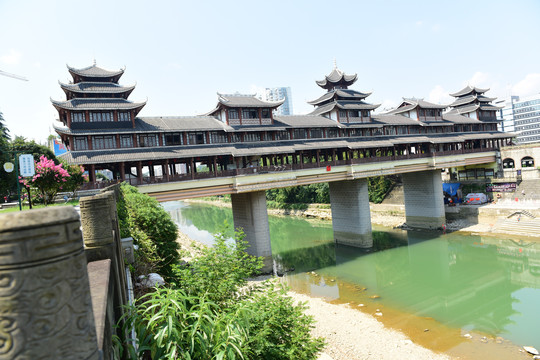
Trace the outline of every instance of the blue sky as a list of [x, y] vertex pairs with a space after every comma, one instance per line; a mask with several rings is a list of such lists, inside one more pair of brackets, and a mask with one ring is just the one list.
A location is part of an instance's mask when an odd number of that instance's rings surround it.
[[331, 71], [335, 58], [338, 68], [347, 73], [358, 73], [358, 80], [351, 88], [374, 93], [366, 99], [385, 108], [397, 105], [402, 97], [417, 97], [443, 103], [450, 102], [449, 94], [468, 84], [491, 88], [490, 96], [504, 97], [510, 94], [524, 96], [540, 93], [540, 0], [490, 1], [250, 1], [16, 1], [0, 0], [0, 17], [2, 24], [0, 35], [0, 70], [27, 77], [28, 83], [0, 75], [0, 109], [12, 134], [42, 141], [46, 140], [58, 115], [49, 99], [64, 100], [65, 96], [57, 83], [71, 80], [66, 66], [85, 67], [96, 61], [98, 66], [112, 70], [127, 67], [120, 84], [138, 84], [130, 99], [134, 101], [149, 100], [140, 116], [197, 115], [213, 109], [217, 101], [216, 93], [251, 93], [265, 87], [291, 86], [295, 114], [308, 113], [313, 107], [305, 103], [324, 93], [315, 83]]

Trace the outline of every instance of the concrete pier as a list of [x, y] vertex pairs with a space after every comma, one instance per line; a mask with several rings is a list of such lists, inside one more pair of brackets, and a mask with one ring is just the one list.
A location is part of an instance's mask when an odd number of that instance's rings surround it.
[[249, 245], [247, 252], [251, 255], [264, 257], [264, 261], [263, 272], [272, 272], [272, 256], [268, 218], [266, 204], [266, 198], [265, 191], [252, 192], [236, 194], [231, 194], [234, 225], [235, 229], [241, 228], [246, 235], [245, 239]]
[[333, 182], [329, 183], [332, 217], [332, 221], [334, 233], [334, 238], [336, 243], [363, 248], [369, 248], [373, 246], [368, 189], [368, 184], [367, 179], [357, 179], [359, 180]]
[[435, 229], [440, 228], [446, 223], [442, 185], [441, 172], [438, 170], [418, 172], [402, 174], [406, 217], [406, 224], [410, 227], [424, 229]]

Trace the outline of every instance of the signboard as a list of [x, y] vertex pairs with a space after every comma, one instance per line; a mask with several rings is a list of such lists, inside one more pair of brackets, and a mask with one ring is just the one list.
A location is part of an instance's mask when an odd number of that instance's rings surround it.
[[487, 184], [486, 187], [486, 192], [515, 192], [517, 187], [517, 183], [498, 183], [496, 184]]
[[10, 162], [5, 162], [7, 163], [4, 163], [3, 167], [6, 172], [11, 173], [14, 169], [14, 164]]
[[58, 139], [54, 139], [53, 146], [54, 144], [54, 154], [57, 156], [67, 152], [66, 146], [59, 140]]
[[24, 154], [19, 156], [19, 162], [20, 176], [25, 177], [33, 176], [35, 173], [35, 171], [33, 155], [29, 154]]

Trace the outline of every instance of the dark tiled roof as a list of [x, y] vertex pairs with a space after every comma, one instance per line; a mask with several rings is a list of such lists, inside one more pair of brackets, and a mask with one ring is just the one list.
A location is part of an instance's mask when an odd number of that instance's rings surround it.
[[218, 102], [228, 107], [251, 107], [260, 108], [264, 107], [269, 108], [275, 108], [281, 105], [286, 100], [284, 99], [274, 102], [264, 101], [257, 98], [253, 95], [227, 94], [218, 94]]
[[476, 100], [479, 102], [490, 102], [496, 100], [496, 98], [490, 98], [485, 96], [474, 94], [458, 98], [451, 104], [448, 106], [454, 107], [459, 106], [470, 103], [476, 102]]
[[412, 110], [417, 107], [425, 109], [444, 109], [448, 107], [448, 105], [435, 104], [430, 102], [428, 102], [422, 99], [410, 98], [403, 98], [403, 101], [400, 107], [397, 108], [388, 112], [388, 114], [397, 114]]
[[142, 108], [147, 102], [136, 103], [120, 98], [76, 98], [66, 101], [56, 101], [51, 99], [51, 101], [55, 107], [72, 110], [126, 110], [131, 109]]
[[73, 68], [68, 65], [67, 66], [70, 73], [85, 77], [113, 77], [124, 74], [124, 68], [116, 71], [110, 71], [99, 67], [94, 64], [94, 65], [84, 68], [79, 69]]
[[488, 89], [483, 89], [469, 86], [468, 84], [466, 87], [459, 91], [454, 93], [450, 94], [450, 96], [457, 97], [459, 97], [470, 94], [474, 92], [478, 93], [476, 94], [481, 94], [486, 92], [489, 91], [489, 87]]
[[419, 122], [415, 120], [402, 115], [384, 114], [380, 114], [378, 115], [373, 115], [372, 118], [377, 121], [384, 124], [389, 125], [419, 125]]
[[449, 111], [448, 113], [451, 114], [462, 114], [471, 112], [476, 111], [479, 107], [479, 105], [477, 104], [471, 104], [469, 105], [462, 106], [460, 107], [456, 107]]
[[113, 83], [105, 82], [81, 82], [74, 84], [66, 84], [59, 82], [61, 88], [66, 90], [75, 92], [94, 93], [108, 93], [106, 94], [115, 93], [121, 93], [128, 92], [132, 91], [135, 87], [135, 85], [126, 87]]
[[325, 76], [325, 79], [316, 82], [320, 87], [325, 88], [331, 88], [338, 84], [342, 83], [348, 86], [353, 84], [357, 79], [357, 74], [351, 75], [347, 75], [340, 70], [335, 67], [330, 74]]
[[337, 101], [337, 107], [341, 109], [350, 110], [373, 110], [379, 107], [381, 105], [379, 104], [374, 104], [376, 105], [366, 103], [361, 101], [347, 101], [343, 100], [341, 101]]
[[317, 99], [307, 102], [312, 105], [317, 105], [325, 102], [330, 100], [335, 97], [338, 99], [351, 100], [362, 100], [372, 93], [364, 93], [349, 89], [335, 89], [326, 93]]
[[466, 116], [460, 115], [457, 113], [452, 113], [452, 111], [445, 113], [442, 116], [444, 120], [451, 122], [455, 124], [477, 124], [482, 123], [482, 122], [476, 119], [470, 118]]

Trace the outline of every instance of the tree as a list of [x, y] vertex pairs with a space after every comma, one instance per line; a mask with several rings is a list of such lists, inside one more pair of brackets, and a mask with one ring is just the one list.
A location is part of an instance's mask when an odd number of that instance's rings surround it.
[[48, 200], [53, 200], [58, 191], [61, 189], [70, 176], [67, 170], [62, 167], [62, 164], [55, 164], [54, 161], [42, 155], [39, 162], [35, 163], [35, 174], [30, 181], [30, 184], [41, 192], [45, 205], [47, 205]]
[[9, 131], [7, 127], [5, 126], [2, 112], [0, 112], [0, 145], [1, 147], [3, 143], [7, 143], [10, 139]]
[[69, 165], [65, 163], [62, 163], [63, 166], [67, 172], [68, 172], [69, 176], [62, 187], [62, 190], [72, 193], [71, 197], [74, 197], [77, 190], [82, 186], [84, 182], [88, 181], [88, 176], [84, 174], [84, 170], [81, 166], [75, 165]]

